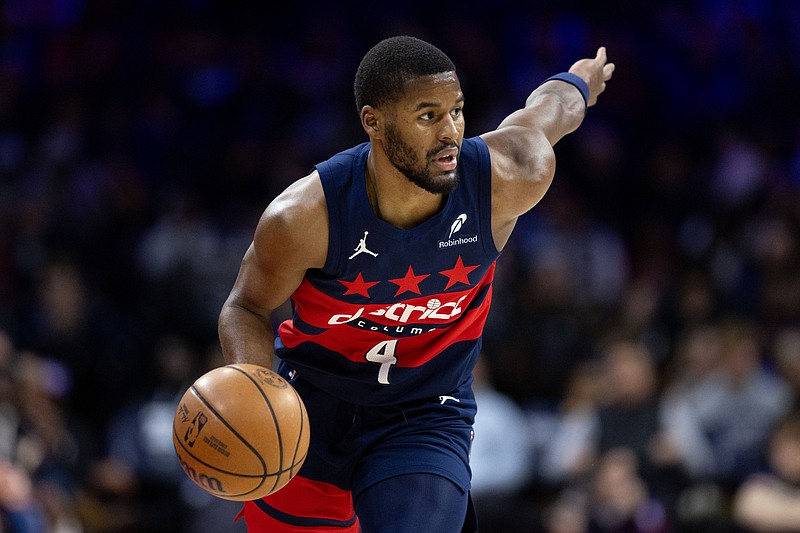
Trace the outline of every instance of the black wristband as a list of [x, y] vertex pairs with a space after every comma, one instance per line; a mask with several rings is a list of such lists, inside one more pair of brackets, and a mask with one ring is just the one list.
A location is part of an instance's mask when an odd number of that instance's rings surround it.
[[563, 72], [552, 76], [545, 80], [545, 82], [555, 80], [563, 81], [572, 85], [578, 89], [583, 97], [586, 106], [588, 109], [589, 91], [588, 84], [580, 77], [574, 74], [567, 72]]

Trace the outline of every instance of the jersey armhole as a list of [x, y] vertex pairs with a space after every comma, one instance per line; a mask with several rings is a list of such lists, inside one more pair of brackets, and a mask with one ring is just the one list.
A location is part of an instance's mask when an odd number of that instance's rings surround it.
[[491, 157], [487, 144], [479, 137], [474, 137], [474, 143], [477, 161], [479, 188], [479, 206], [481, 225], [480, 229], [483, 236], [481, 240], [483, 244], [485, 253], [490, 257], [494, 257], [499, 256], [501, 252], [498, 250], [494, 241], [492, 230], [492, 194]]
[[321, 183], [325, 197], [328, 214], [328, 243], [326, 260], [322, 270], [327, 273], [337, 271], [340, 258], [340, 229], [343, 227], [341, 217], [341, 211], [336, 200], [338, 197], [336, 185], [335, 181], [332, 177], [329, 168], [329, 163], [327, 161], [319, 164], [315, 167], [319, 174]]

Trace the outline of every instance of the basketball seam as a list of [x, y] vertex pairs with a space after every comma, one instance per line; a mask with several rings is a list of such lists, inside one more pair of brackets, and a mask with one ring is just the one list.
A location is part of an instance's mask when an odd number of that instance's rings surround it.
[[298, 459], [301, 440], [307, 429], [307, 412], [297, 390], [290, 386], [300, 407], [301, 415], [299, 430], [291, 465], [283, 469], [283, 462], [286, 455], [283, 448], [284, 438], [275, 410], [259, 381], [246, 371], [236, 365], [226, 365], [245, 376], [256, 388], [269, 409], [274, 425], [279, 446], [279, 461], [278, 470], [274, 472], [269, 472], [264, 458], [254, 445], [252, 445], [225, 419], [221, 415], [195, 386], [191, 385], [190, 390], [200, 403], [206, 407], [217, 419], [226, 428], [256, 456], [261, 464], [263, 474], [243, 474], [218, 467], [195, 455], [185, 444], [178, 433], [174, 423], [172, 430], [174, 440], [186, 454], [199, 464], [219, 473], [259, 481], [257, 485], [251, 489], [240, 493], [223, 493], [215, 492], [218, 496], [229, 499], [242, 501], [246, 497], [266, 485], [268, 477], [273, 477], [274, 481], [271, 489], [268, 494], [272, 494], [278, 487], [284, 475], [288, 473], [290, 479], [295, 476], [295, 471], [303, 464], [308, 455], [308, 450]]
[[[230, 475], [247, 478], [259, 479], [262, 481], [251, 489], [245, 492], [234, 494], [225, 495], [238, 498], [252, 493], [264, 485], [267, 477], [275, 475], [280, 479], [281, 472], [274, 474], [270, 474], [266, 467], [266, 463], [261, 455], [239, 432], [234, 429], [206, 399], [200, 391], [193, 385], [189, 388], [196, 396], [215, 416], [222, 424], [226, 427], [243, 443], [247, 446], [259, 460], [262, 466], [263, 475], [255, 475], [242, 474], [238, 472], [229, 472], [213, 465], [209, 464], [193, 454], [181, 443], [182, 448], [200, 463], [219, 472]], [[261, 392], [260, 387], [256, 388]]]
[[[254, 474], [244, 474], [239, 472], [229, 471], [208, 463], [196, 455], [192, 453], [192, 451], [185, 446], [180, 436], [173, 426], [173, 435], [176, 441], [186, 453], [200, 464], [220, 473], [230, 475], [234, 475], [238, 477], [259, 479], [264, 477], [264, 475]], [[266, 474], [270, 476], [274, 474]]]
[[[264, 402], [268, 407], [275, 427], [278, 441], [279, 455], [279, 472], [275, 479], [270, 494], [276, 489], [283, 473], [283, 461], [284, 457], [283, 442], [283, 437], [281, 433], [281, 428], [278, 422], [277, 416], [269, 400], [259, 384], [251, 375], [242, 369], [234, 365], [229, 365], [229, 367], [239, 372], [254, 384], [261, 395]], [[266, 466], [264, 470], [266, 471]]]
[[[292, 471], [304, 462], [307, 456], [307, 451], [300, 459], [296, 458], [299, 451], [303, 433], [307, 430], [305, 426], [305, 421], [307, 418], [307, 411], [297, 390], [289, 385], [297, 400], [301, 411], [300, 426], [291, 465], [286, 468], [282, 468], [283, 457], [281, 457], [281, 468], [273, 474], [267, 475], [280, 475], [288, 472], [293, 477]], [[274, 410], [258, 384], [253, 377], [242, 369], [235, 365], [227, 365], [246, 376], [249, 380], [255, 384], [271, 411], [280, 442], [281, 446], [281, 454], [283, 450], [282, 442], [283, 440]]]
[[[288, 468], [279, 470], [273, 473], [267, 473], [263, 475], [251, 474], [243, 474], [238, 472], [228, 471], [208, 463], [193, 453], [186, 447], [173, 425], [173, 430], [174, 442], [178, 443], [184, 451], [200, 464], [220, 473], [245, 478], [262, 479], [262, 481], [267, 477], [276, 477], [280, 478], [283, 474], [289, 473], [300, 464], [304, 462], [307, 457], [307, 453]], [[237, 497], [249, 494], [258, 489], [263, 483], [258, 485], [254, 488], [246, 492], [227, 495], [231, 497]]]

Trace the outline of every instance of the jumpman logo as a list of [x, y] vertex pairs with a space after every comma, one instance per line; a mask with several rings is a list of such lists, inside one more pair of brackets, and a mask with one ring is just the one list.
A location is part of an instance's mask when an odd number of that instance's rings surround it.
[[452, 396], [441, 395], [439, 396], [440, 404], [444, 405], [443, 404], [448, 400], [452, 400], [457, 403], [461, 403], [459, 399]]
[[366, 253], [372, 255], [373, 257], [377, 257], [378, 253], [369, 250], [366, 245], [366, 239], [369, 232], [365, 230], [364, 237], [360, 239], [358, 246], [355, 249], [353, 254], [348, 259], [352, 259], [361, 253]]

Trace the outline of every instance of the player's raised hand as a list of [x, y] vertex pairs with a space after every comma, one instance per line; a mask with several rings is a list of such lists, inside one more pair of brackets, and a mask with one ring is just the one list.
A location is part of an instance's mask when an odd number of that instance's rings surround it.
[[613, 73], [615, 68], [615, 64], [607, 62], [606, 48], [601, 46], [598, 50], [596, 56], [593, 58], [582, 59], [577, 61], [570, 67], [569, 72], [579, 76], [586, 81], [589, 87], [589, 95], [588, 106], [594, 105], [597, 101], [598, 96], [605, 90], [607, 81], [611, 79]]

